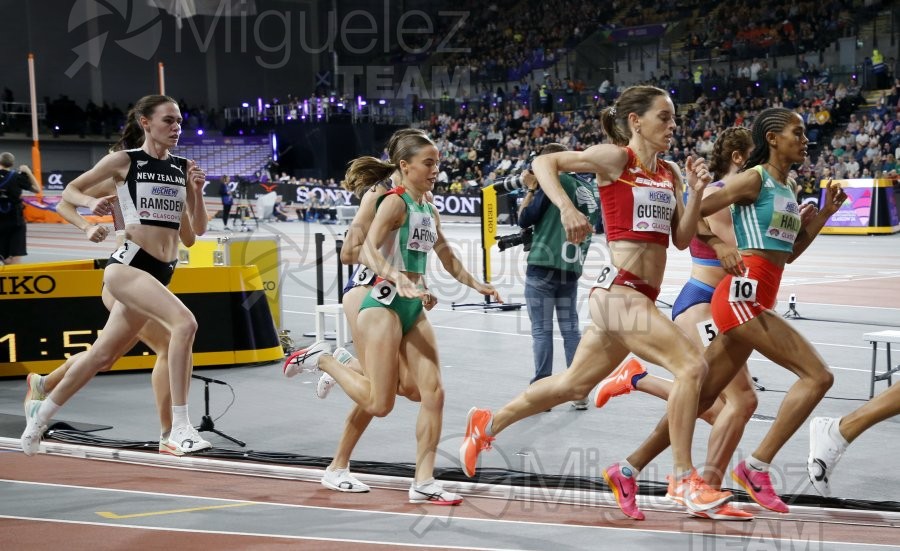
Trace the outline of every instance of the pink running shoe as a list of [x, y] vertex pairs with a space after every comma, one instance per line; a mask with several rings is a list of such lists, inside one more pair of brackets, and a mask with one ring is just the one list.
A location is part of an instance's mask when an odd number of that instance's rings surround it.
[[765, 508], [778, 513], [789, 513], [788, 507], [774, 491], [769, 472], [757, 471], [749, 467], [745, 461], [741, 461], [732, 473], [733, 480], [746, 490], [750, 497], [760, 505]]
[[627, 517], [637, 520], [644, 520], [646, 515], [636, 506], [636, 496], [638, 488], [636, 480], [632, 475], [631, 471], [626, 467], [623, 471], [618, 462], [603, 470], [602, 474], [606, 482], [613, 492], [618, 506]]

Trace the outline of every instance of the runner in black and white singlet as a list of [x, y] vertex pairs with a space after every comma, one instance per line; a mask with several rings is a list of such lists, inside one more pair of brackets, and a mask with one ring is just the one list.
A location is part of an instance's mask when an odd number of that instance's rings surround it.
[[[62, 406], [99, 371], [109, 369], [121, 355], [121, 350], [151, 319], [169, 330], [168, 360], [171, 372], [169, 380], [172, 399], [172, 430], [167, 441], [175, 452], [190, 453], [211, 447], [190, 424], [187, 402], [191, 371], [191, 352], [197, 321], [184, 304], [165, 287], [171, 277], [177, 255], [180, 226], [188, 223], [197, 235], [205, 233], [208, 221], [201, 193], [206, 174], [193, 163], [169, 154], [180, 138], [182, 117], [176, 101], [166, 96], [153, 95], [140, 98], [129, 113], [120, 143], [134, 143], [143, 134], [143, 142], [139, 150], [112, 152], [66, 187], [62, 197], [70, 203], [90, 208], [97, 215], [111, 214], [113, 201], [120, 198], [127, 240], [111, 256], [104, 273], [104, 285], [116, 300], [107, 323], [90, 350], [66, 372], [64, 378], [43, 401], [31, 400], [26, 406], [27, 425], [20, 442], [26, 455], [37, 453], [45, 426]], [[116, 183], [117, 196], [91, 197], [83, 192], [108, 179]]]

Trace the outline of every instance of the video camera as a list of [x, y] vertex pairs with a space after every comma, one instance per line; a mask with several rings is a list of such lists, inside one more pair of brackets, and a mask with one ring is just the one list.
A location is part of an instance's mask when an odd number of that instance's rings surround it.
[[502, 252], [509, 248], [514, 247], [519, 245], [523, 245], [525, 251], [530, 251], [533, 237], [533, 227], [529, 227], [522, 230], [521, 232], [500, 237], [496, 239], [498, 250]]

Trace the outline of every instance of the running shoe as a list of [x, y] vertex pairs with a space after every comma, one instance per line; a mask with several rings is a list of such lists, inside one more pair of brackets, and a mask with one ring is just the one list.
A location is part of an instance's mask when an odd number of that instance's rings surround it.
[[809, 453], [807, 469], [810, 481], [817, 492], [826, 497], [831, 497], [830, 478], [833, 471], [847, 447], [846, 441], [842, 438], [837, 438], [840, 434], [839, 429], [840, 418], [816, 417], [811, 420], [809, 429], [810, 433]]
[[595, 406], [599, 408], [603, 407], [610, 398], [630, 393], [634, 388], [632, 381], [636, 375], [645, 374], [646, 371], [637, 359], [631, 358], [617, 368], [601, 382], [597, 389], [595, 400]]
[[706, 511], [717, 507], [726, 503], [732, 499], [731, 492], [714, 489], [708, 485], [696, 470], [692, 469], [691, 474], [676, 483], [670, 476], [669, 480], [670, 485], [666, 496], [682, 504], [690, 511]]
[[479, 454], [483, 451], [491, 449], [491, 444], [495, 437], [486, 435], [486, 429], [492, 418], [492, 412], [487, 409], [480, 409], [473, 407], [468, 413], [467, 419], [466, 434], [459, 451], [459, 458], [464, 474], [469, 477], [474, 477]]
[[178, 447], [171, 443], [170, 443], [168, 438], [160, 438], [159, 442], [158, 453], [166, 455], [170, 455], [179, 457], [184, 455], [184, 453], [178, 449]]
[[698, 518], [705, 519], [731, 521], [747, 521], [755, 519], [753, 514], [735, 507], [728, 503], [703, 511], [689, 511], [690, 515]]
[[327, 468], [321, 480], [321, 484], [327, 488], [340, 492], [357, 493], [370, 492], [369, 486], [359, 481], [350, 473], [349, 468], [335, 469]]
[[630, 518], [637, 520], [644, 520], [646, 515], [637, 507], [636, 498], [638, 488], [636, 480], [629, 468], [622, 468], [618, 462], [601, 471], [607, 484], [613, 492], [617, 504], [624, 514]]
[[26, 379], [27, 389], [24, 401], [24, 406], [26, 409], [26, 416], [27, 414], [27, 410], [28, 402], [33, 400], [37, 401], [41, 401], [45, 399], [46, 395], [43, 388], [43, 377], [36, 373], [29, 373]]
[[419, 504], [426, 504], [453, 506], [462, 503], [463, 499], [460, 495], [445, 490], [433, 478], [420, 485], [413, 481], [408, 493], [410, 503]]
[[173, 427], [169, 437], [168, 442], [173, 448], [175, 452], [180, 452], [171, 454], [173, 455], [186, 454], [200, 451], [212, 448], [211, 443], [203, 439], [195, 428], [189, 424], [178, 428]]
[[331, 345], [325, 341], [319, 341], [306, 348], [295, 351], [285, 359], [283, 367], [283, 372], [285, 376], [289, 378], [301, 373], [314, 373], [319, 371], [318, 366], [318, 362], [322, 354], [327, 354], [331, 353]]
[[[316, 390], [316, 396], [320, 399], [325, 399], [337, 382], [331, 375], [323, 372], [317, 383]], [[348, 365], [353, 358], [352, 354], [343, 347], [338, 347], [333, 351], [333, 356], [340, 364]]]
[[31, 400], [26, 403], [25, 408], [26, 427], [21, 437], [21, 446], [24, 453], [28, 456], [32, 456], [39, 451], [41, 440], [45, 431], [47, 430], [47, 424], [39, 422], [38, 413], [42, 402], [37, 400]]
[[763, 507], [775, 512], [786, 513], [789, 511], [788, 507], [774, 491], [771, 480], [770, 473], [766, 471], [758, 471], [749, 467], [745, 461], [741, 461], [733, 471], [732, 476], [733, 480], [745, 489], [752, 499]]

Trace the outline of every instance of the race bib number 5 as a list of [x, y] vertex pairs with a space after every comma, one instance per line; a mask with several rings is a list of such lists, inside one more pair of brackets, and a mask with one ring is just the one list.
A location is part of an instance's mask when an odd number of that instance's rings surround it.
[[397, 295], [396, 287], [387, 280], [383, 280], [373, 286], [371, 293], [370, 294], [373, 299], [384, 305], [390, 305]]
[[596, 280], [593, 285], [593, 287], [597, 287], [609, 290], [618, 274], [618, 269], [611, 264], [601, 265], [600, 272]]
[[718, 334], [718, 329], [713, 320], [711, 319], [707, 319], [697, 324], [696, 327], [704, 347], [708, 347], [712, 341]]
[[370, 285], [373, 281], [376, 275], [374, 271], [362, 264], [360, 264], [355, 273], [353, 277], [353, 282], [357, 285], [365, 286], [366, 285]]

